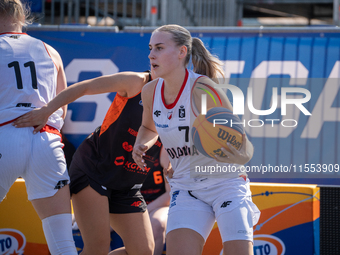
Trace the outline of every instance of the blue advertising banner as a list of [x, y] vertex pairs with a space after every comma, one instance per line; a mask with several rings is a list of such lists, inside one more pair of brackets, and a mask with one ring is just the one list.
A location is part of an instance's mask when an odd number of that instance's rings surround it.
[[[244, 113], [239, 115], [249, 138], [254, 145], [255, 151], [252, 159], [247, 165], [247, 171], [252, 181], [302, 183], [340, 185], [339, 161], [340, 155], [340, 95], [339, 91], [340, 61], [340, 34], [326, 31], [293, 32], [261, 33], [242, 33], [236, 30], [234, 32], [216, 33], [207, 32], [192, 33], [193, 36], [200, 37], [210, 51], [221, 59], [224, 63], [226, 82], [240, 88], [244, 96]], [[144, 71], [149, 69], [148, 48], [150, 33], [125, 32], [61, 31], [42, 31], [31, 29], [27, 33], [40, 39], [54, 47], [60, 54], [63, 59], [68, 85], [87, 79], [123, 71]], [[77, 147], [102, 121], [114, 97], [114, 93], [100, 95], [85, 96], [70, 104], [63, 131], [69, 140]], [[235, 106], [232, 93], [228, 91], [227, 95]]]

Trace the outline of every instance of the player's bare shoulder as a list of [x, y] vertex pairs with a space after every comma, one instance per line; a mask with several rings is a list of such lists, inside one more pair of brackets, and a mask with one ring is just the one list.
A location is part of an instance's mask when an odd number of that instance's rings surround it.
[[149, 73], [147, 72], [123, 72], [113, 75], [112, 76], [112, 82], [113, 84], [117, 82], [123, 85], [121, 89], [122, 91], [118, 91], [121, 96], [125, 96], [130, 97], [134, 96], [140, 92], [146, 83], [147, 84], [149, 81]]
[[158, 79], [156, 79], [149, 82], [146, 84], [145, 85], [142, 90], [142, 96], [147, 98], [148, 99], [152, 99], [154, 95], [154, 91], [158, 81]]
[[156, 79], [149, 82], [143, 87], [142, 92], [142, 98], [144, 106], [146, 103], [147, 105], [149, 104], [151, 105], [153, 101], [154, 93], [156, 85], [157, 85], [158, 79]]

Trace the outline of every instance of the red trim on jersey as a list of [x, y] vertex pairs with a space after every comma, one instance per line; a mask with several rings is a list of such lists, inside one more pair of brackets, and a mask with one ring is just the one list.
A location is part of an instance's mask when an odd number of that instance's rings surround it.
[[5, 33], [0, 33], [0, 35], [7, 34], [18, 34], [27, 35], [27, 33], [13, 32], [3, 32]]
[[162, 100], [164, 105], [167, 109], [171, 109], [175, 106], [179, 99], [184, 89], [186, 82], [187, 84], [188, 76], [189, 74], [187, 69], [186, 68], [186, 73], [184, 81], [178, 94], [174, 102], [170, 104], [167, 105], [165, 102], [164, 93], [164, 80], [162, 85], [161, 92]]
[[0, 127], [11, 123], [15, 121], [15, 120], [19, 118], [19, 117], [6, 122], [0, 124]]
[[49, 51], [47, 47], [46, 48], [46, 44], [42, 41], [43, 44], [47, 52], [55, 66], [57, 70], [58, 73], [59, 71], [59, 70], [56, 64]]
[[[40, 133], [44, 132], [56, 134], [60, 136], [62, 139], [62, 136], [58, 129], [55, 128], [49, 125], [45, 125], [40, 131]], [[19, 118], [19, 117], [14, 119], [0, 124], [0, 127], [11, 123], [15, 121], [15, 120]]]
[[60, 136], [61, 140], [62, 138], [62, 136], [58, 129], [55, 128], [49, 125], [45, 125], [40, 131], [40, 133], [46, 132], [48, 133], [52, 133]]

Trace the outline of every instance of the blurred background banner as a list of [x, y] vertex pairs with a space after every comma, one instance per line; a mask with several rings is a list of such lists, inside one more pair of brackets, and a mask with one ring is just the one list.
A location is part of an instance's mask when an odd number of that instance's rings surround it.
[[[339, 90], [340, 60], [340, 34], [337, 28], [224, 28], [189, 27], [193, 36], [200, 37], [210, 51], [224, 61], [226, 82], [237, 86], [242, 90], [245, 100], [244, 115], [239, 115], [255, 148], [254, 158], [247, 164], [248, 173], [252, 181], [271, 182], [305, 183], [338, 185], [340, 180], [339, 162], [340, 152], [340, 94]], [[55, 48], [63, 59], [68, 85], [87, 79], [123, 71], [144, 71], [149, 69], [148, 52], [149, 39], [153, 28], [144, 28], [130, 27], [119, 33], [113, 28], [90, 28], [79, 26], [46, 26], [44, 27], [29, 27], [28, 34], [41, 39]], [[63, 131], [67, 138], [77, 147], [101, 122], [115, 95], [114, 93], [100, 95], [85, 96], [70, 104]], [[307, 115], [299, 107], [287, 104], [287, 113], [283, 116], [280, 102], [283, 87], [288, 90], [286, 98], [296, 100], [306, 97], [305, 93], [289, 93], [292, 88], [302, 88], [310, 92], [310, 99], [302, 105], [312, 115]], [[278, 107], [271, 115], [261, 116], [253, 114], [247, 105], [247, 95], [251, 87], [254, 108], [258, 110], [269, 110], [272, 105], [273, 88], [277, 88]], [[233, 103], [233, 95], [227, 92], [229, 98]]]

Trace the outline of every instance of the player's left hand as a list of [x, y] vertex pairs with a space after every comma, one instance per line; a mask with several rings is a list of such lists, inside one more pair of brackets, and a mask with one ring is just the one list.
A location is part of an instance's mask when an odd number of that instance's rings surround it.
[[36, 133], [40, 131], [46, 124], [48, 120], [49, 115], [47, 111], [46, 112], [46, 107], [41, 107], [43, 108], [36, 108], [29, 112], [21, 116], [15, 120], [12, 124], [14, 126], [18, 128], [29, 127], [34, 127], [33, 133], [35, 134]]
[[231, 150], [231, 152], [227, 150], [227, 149], [223, 147], [221, 148], [222, 152], [226, 155], [226, 157], [218, 156], [220, 155], [215, 155], [215, 159], [219, 162], [234, 164], [238, 164], [242, 165], [247, 163], [250, 159], [251, 157], [247, 153], [247, 139], [245, 134], [243, 134], [242, 137], [242, 144], [240, 148], [240, 150], [238, 150], [234, 147], [231, 144], [227, 143], [227, 147]]

